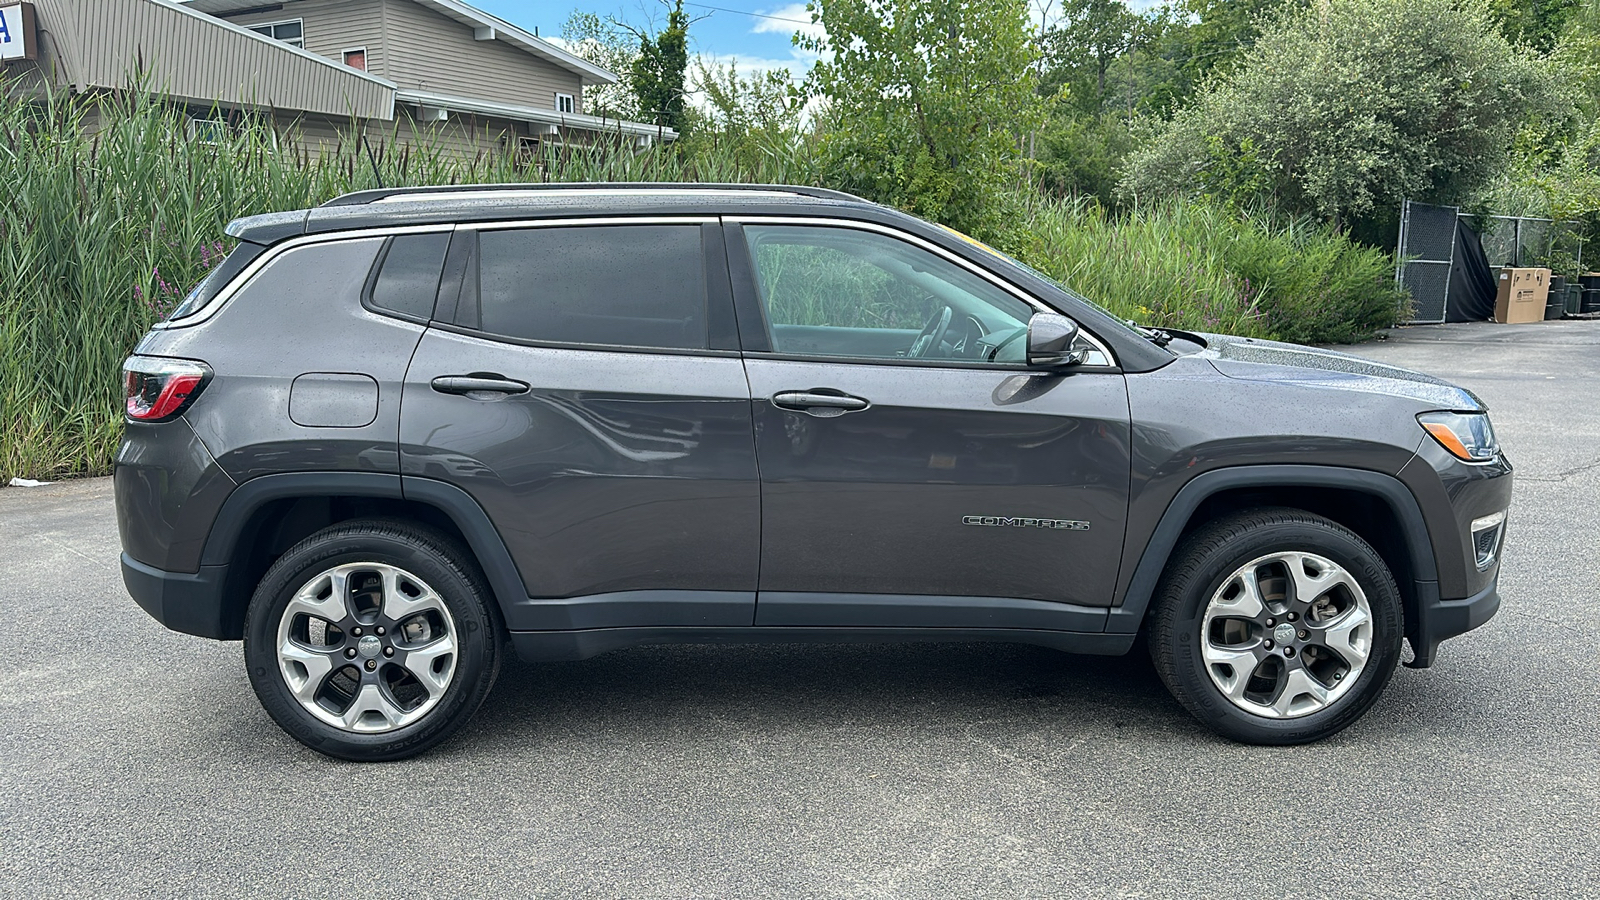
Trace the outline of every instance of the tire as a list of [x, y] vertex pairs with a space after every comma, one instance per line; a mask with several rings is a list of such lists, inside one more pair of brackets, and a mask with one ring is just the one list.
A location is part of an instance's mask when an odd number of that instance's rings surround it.
[[1149, 630], [1150, 652], [1159, 675], [1178, 702], [1215, 732], [1244, 743], [1278, 745], [1310, 743], [1337, 733], [1356, 721], [1379, 697], [1399, 661], [1403, 629], [1402, 602], [1393, 577], [1379, 555], [1355, 533], [1321, 516], [1290, 508], [1265, 508], [1224, 517], [1198, 529], [1178, 546], [1159, 587]]
[[479, 570], [464, 550], [438, 531], [398, 521], [364, 520], [335, 525], [304, 539], [276, 561], [261, 580], [249, 604], [245, 622], [244, 653], [249, 679], [265, 711], [290, 735], [314, 750], [334, 757], [358, 761], [397, 760], [415, 756], [446, 740], [466, 722], [487, 696], [498, 674], [504, 633]]

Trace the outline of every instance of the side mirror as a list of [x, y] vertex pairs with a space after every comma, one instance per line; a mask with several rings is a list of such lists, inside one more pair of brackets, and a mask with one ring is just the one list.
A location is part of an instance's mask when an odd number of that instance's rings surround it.
[[1076, 322], [1065, 316], [1052, 313], [1035, 313], [1030, 320], [1027, 331], [1027, 365], [1042, 367], [1063, 367], [1081, 364], [1087, 358], [1087, 350], [1075, 347], [1079, 331]]

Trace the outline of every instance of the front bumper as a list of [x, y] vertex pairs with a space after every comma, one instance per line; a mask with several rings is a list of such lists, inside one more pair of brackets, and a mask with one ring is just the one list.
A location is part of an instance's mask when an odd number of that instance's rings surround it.
[[1475, 594], [1464, 599], [1446, 600], [1438, 598], [1436, 584], [1431, 597], [1419, 597], [1413, 629], [1408, 629], [1415, 657], [1404, 665], [1413, 668], [1427, 668], [1433, 664], [1439, 643], [1485, 624], [1499, 610], [1498, 575], [1497, 571], [1487, 586]]
[[171, 630], [219, 640], [237, 640], [242, 633], [242, 622], [232, 621], [237, 616], [229, 616], [222, 601], [228, 566], [201, 566], [197, 573], [172, 573], [143, 564], [123, 553], [121, 557], [121, 569], [126, 588], [137, 604], [160, 623]]

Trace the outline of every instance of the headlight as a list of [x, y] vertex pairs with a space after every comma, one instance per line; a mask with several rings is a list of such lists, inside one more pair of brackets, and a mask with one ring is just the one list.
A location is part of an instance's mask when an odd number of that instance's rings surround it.
[[1428, 412], [1417, 415], [1418, 422], [1434, 439], [1455, 457], [1468, 462], [1489, 462], [1499, 455], [1499, 448], [1487, 413]]

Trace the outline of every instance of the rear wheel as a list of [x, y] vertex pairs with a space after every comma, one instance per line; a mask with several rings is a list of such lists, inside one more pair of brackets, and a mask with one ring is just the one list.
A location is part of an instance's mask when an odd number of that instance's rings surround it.
[[1204, 526], [1181, 544], [1159, 590], [1150, 630], [1150, 648], [1157, 670], [1173, 695], [1194, 715], [1218, 733], [1249, 743], [1294, 744], [1318, 740], [1348, 727], [1368, 709], [1388, 683], [1399, 657], [1403, 627], [1400, 597], [1391, 574], [1377, 553], [1356, 534], [1325, 518], [1293, 509], [1266, 509], [1228, 517]]
[[463, 552], [440, 533], [398, 522], [366, 521], [338, 525], [313, 535], [286, 552], [266, 574], [251, 600], [245, 626], [245, 656], [252, 684], [264, 708], [287, 733], [321, 753], [353, 760], [388, 760], [415, 756], [451, 736], [481, 704], [496, 678], [499, 661], [498, 629], [480, 575]]

